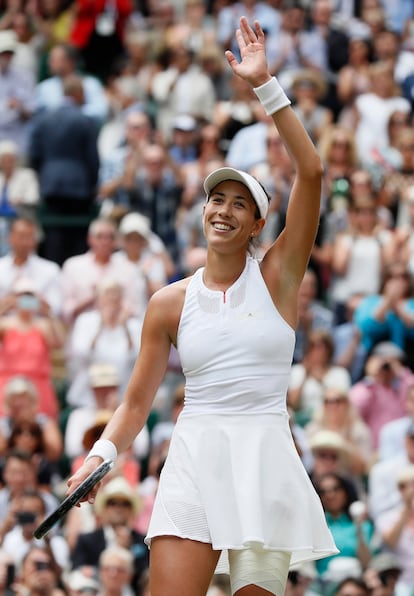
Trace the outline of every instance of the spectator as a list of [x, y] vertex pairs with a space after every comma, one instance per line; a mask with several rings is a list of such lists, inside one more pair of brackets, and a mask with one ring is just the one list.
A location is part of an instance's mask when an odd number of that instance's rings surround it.
[[368, 39], [355, 36], [349, 40], [348, 53], [348, 61], [340, 69], [338, 73], [337, 88], [338, 98], [342, 105], [338, 118], [339, 124], [352, 130], [355, 123], [355, 116], [353, 107], [356, 99], [359, 95], [370, 92], [371, 82], [369, 71], [371, 61], [371, 45]]
[[325, 329], [318, 328], [308, 333], [308, 340], [303, 359], [292, 366], [291, 376], [288, 393], [288, 403], [295, 411], [295, 419], [299, 424], [304, 425], [309, 421], [315, 412], [322, 404], [324, 387], [342, 388], [346, 391], [350, 386], [350, 374], [344, 367], [336, 366], [333, 362], [333, 356], [334, 346], [330, 332]]
[[9, 242], [10, 249], [8, 254], [0, 258], [0, 312], [7, 313], [15, 308], [15, 299], [12, 289], [15, 282], [22, 277], [30, 280], [45, 312], [50, 312], [54, 316], [59, 316], [62, 308], [61, 272], [59, 266], [52, 261], [42, 258], [35, 253], [40, 240], [41, 232], [37, 222], [33, 219], [26, 216], [20, 216], [11, 221], [9, 237]]
[[378, 448], [379, 433], [385, 424], [406, 414], [406, 397], [409, 386], [413, 383], [414, 377], [413, 372], [403, 363], [404, 353], [399, 347], [390, 342], [380, 342], [375, 347], [371, 355], [366, 362], [366, 376], [351, 387], [349, 395], [352, 403], [370, 429], [374, 450]]
[[368, 479], [368, 488], [369, 508], [370, 516], [375, 522], [381, 514], [391, 510], [395, 507], [401, 504], [401, 495], [398, 489], [397, 477], [400, 472], [409, 465], [414, 464], [414, 424], [411, 424], [406, 430], [404, 436], [404, 451], [388, 459], [380, 461], [374, 464], [370, 471]]
[[379, 434], [378, 457], [381, 460], [389, 459], [399, 455], [403, 455], [405, 450], [404, 443], [404, 438], [407, 430], [414, 421], [414, 385], [408, 385], [406, 396], [406, 415], [391, 421], [383, 425]]
[[9, 251], [8, 240], [8, 235], [10, 227], [10, 222], [12, 218], [17, 216], [18, 213], [28, 211], [30, 214], [34, 209], [39, 201], [39, 186], [36, 174], [32, 169], [19, 165], [19, 156], [17, 144], [12, 141], [5, 140], [0, 142], [0, 256], [4, 256]]
[[214, 110], [214, 105], [216, 98], [213, 83], [196, 62], [194, 52], [184, 44], [178, 44], [168, 51], [169, 57], [167, 68], [155, 74], [152, 80], [151, 93], [155, 102], [156, 116], [156, 127], [161, 133], [164, 139], [169, 143], [171, 136], [173, 121], [177, 115], [185, 113], [192, 116], [199, 122], [208, 122], [212, 121]]
[[414, 584], [414, 560], [412, 556], [412, 535], [414, 524], [414, 464], [410, 464], [400, 470], [397, 476], [397, 484], [401, 497], [401, 503], [396, 507], [378, 516], [376, 523], [376, 528], [379, 533], [382, 540], [383, 547], [390, 550], [397, 557], [401, 571], [396, 588], [396, 594], [402, 593], [409, 594]]
[[330, 473], [341, 475], [348, 486], [349, 493], [352, 493], [354, 500], [363, 496], [362, 492], [363, 488], [356, 477], [351, 474], [350, 465], [350, 454], [352, 450], [348, 440], [344, 439], [340, 433], [331, 430], [323, 429], [315, 433], [309, 441], [313, 462], [309, 474], [314, 485], [316, 486], [321, 478]]
[[15, 523], [15, 516], [16, 506], [11, 507], [12, 503], [17, 503], [16, 499], [22, 496], [27, 489], [36, 489], [40, 493], [45, 504], [45, 516], [49, 515], [58, 505], [58, 500], [50, 491], [39, 489], [37, 485], [37, 472], [35, 463], [30, 454], [14, 450], [6, 453], [3, 474], [3, 485], [0, 491], [0, 540]]
[[[35, 92], [37, 112], [54, 110], [62, 106], [64, 99], [63, 83], [68, 76], [79, 76], [78, 65], [78, 55], [74, 47], [66, 43], [58, 42], [51, 49], [48, 56], [48, 66], [51, 76], [43, 80], [37, 84]], [[82, 75], [82, 84], [84, 91], [84, 102], [80, 110], [86, 115], [90, 117], [94, 120], [96, 125], [99, 126], [105, 121], [108, 115], [108, 104], [102, 84], [94, 77], [90, 75]]]
[[[128, 208], [128, 195], [124, 187], [124, 177], [127, 171], [135, 170], [142, 165], [144, 147], [151, 141], [152, 129], [149, 116], [143, 111], [132, 110], [125, 115], [122, 121], [122, 133], [118, 144], [104, 155], [100, 163], [98, 197], [103, 203], [103, 209], [109, 211], [112, 207], [122, 213], [122, 209], [126, 212]], [[105, 134], [105, 124], [100, 133], [99, 143], [103, 142]]]
[[30, 454], [36, 466], [38, 488], [48, 490], [54, 489], [61, 478], [59, 472], [58, 467], [46, 457], [42, 428], [36, 421], [27, 421], [14, 424], [7, 443], [6, 453], [12, 450], [22, 451]]
[[129, 207], [131, 211], [136, 211], [147, 217], [150, 221], [152, 231], [159, 236], [164, 243], [177, 269], [179, 262], [179, 248], [177, 243], [176, 222], [176, 214], [181, 204], [182, 186], [181, 174], [168, 159], [168, 154], [162, 145], [154, 143], [146, 146], [142, 153], [143, 162], [141, 167], [128, 173], [124, 181], [124, 185], [129, 194]]
[[294, 110], [304, 126], [312, 140], [317, 143], [322, 133], [333, 121], [333, 111], [320, 103], [326, 92], [326, 85], [324, 77], [313, 69], [305, 69], [299, 70], [293, 78], [291, 86], [291, 92], [294, 104]]
[[316, 329], [323, 329], [331, 332], [333, 328], [333, 315], [330, 310], [317, 300], [318, 290], [318, 280], [316, 274], [312, 269], [308, 268], [305, 274], [300, 287], [298, 301], [299, 311], [298, 324], [295, 331], [296, 339], [294, 355], [294, 362], [299, 363], [303, 360], [309, 340], [309, 334]]
[[15, 33], [10, 30], [1, 30], [0, 35], [0, 103], [2, 107], [0, 111], [0, 140], [10, 139], [16, 143], [22, 156], [26, 156], [28, 136], [28, 126], [35, 109], [34, 91], [35, 87], [35, 81], [28, 73], [17, 69], [12, 64], [13, 57], [17, 46], [17, 39]]
[[117, 227], [113, 221], [103, 218], [98, 218], [91, 222], [88, 229], [87, 242], [90, 250], [65, 260], [62, 270], [63, 304], [62, 312], [65, 319], [71, 326], [80, 314], [97, 308], [98, 288], [105, 280], [116, 281], [121, 285], [124, 291], [124, 301], [122, 305], [122, 313], [126, 316], [142, 316], [144, 305], [136, 297], [142, 296], [136, 277], [136, 267], [128, 262], [120, 263], [113, 255], [116, 248]]
[[121, 263], [125, 260], [132, 263], [136, 268], [138, 276], [145, 275], [147, 291], [147, 299], [157, 290], [166, 285], [169, 277], [173, 275], [174, 269], [174, 265], [163, 243], [159, 237], [151, 231], [149, 221], [146, 217], [136, 212], [125, 215], [122, 219], [118, 229], [120, 236], [120, 250], [114, 254], [114, 258], [119, 259]]
[[317, 576], [315, 566], [313, 562], [309, 562], [291, 566], [288, 575], [287, 584], [285, 594], [285, 596], [316, 596], [317, 592], [313, 590], [312, 584], [315, 580]]
[[[2, 346], [0, 357], [0, 396], [6, 383], [16, 375], [25, 375], [34, 383], [39, 395], [39, 412], [56, 419], [59, 407], [52, 377], [52, 350], [62, 347], [64, 340], [64, 330], [60, 321], [52, 317], [46, 308], [38, 299], [33, 285], [29, 279], [21, 278], [12, 286], [15, 297], [15, 314], [0, 316], [0, 339]], [[4, 415], [4, 402], [0, 406], [0, 411]]]
[[368, 587], [362, 578], [358, 577], [345, 577], [336, 587], [334, 592], [334, 596], [370, 596], [370, 591]]
[[63, 570], [68, 568], [69, 560], [69, 553], [68, 546], [63, 536], [57, 533], [53, 533], [47, 538], [43, 538], [37, 543], [32, 535], [36, 527], [42, 522], [45, 517], [46, 509], [41, 493], [33, 489], [26, 489], [21, 496], [12, 501], [11, 507], [16, 507], [15, 516], [15, 525], [4, 536], [2, 548], [12, 557], [17, 568], [20, 568], [23, 560], [26, 555], [33, 546], [38, 546], [45, 549], [53, 560], [53, 564], [57, 566], [58, 569]]
[[410, 220], [409, 205], [409, 190], [414, 184], [414, 131], [409, 124], [399, 129], [395, 136], [394, 146], [399, 155], [399, 161], [392, 170], [384, 175], [383, 186], [381, 190], [381, 198], [384, 203], [391, 211], [394, 217], [395, 227], [400, 228], [408, 224]]
[[95, 510], [101, 521], [100, 526], [93, 532], [80, 534], [72, 555], [72, 562], [74, 569], [86, 565], [98, 566], [103, 552], [110, 544], [130, 550], [133, 560], [133, 574], [128, 574], [128, 580], [134, 587], [141, 574], [148, 566], [148, 550], [143, 541], [145, 537], [131, 528], [139, 509], [139, 498], [137, 492], [122, 478], [116, 477], [103, 487], [96, 499]]
[[123, 309], [123, 288], [120, 283], [114, 280], [109, 279], [100, 283], [98, 287], [98, 298], [96, 310], [89, 311], [78, 316], [72, 330], [66, 347], [69, 387], [67, 394], [67, 402], [72, 406], [90, 406], [93, 402], [93, 394], [89, 384], [89, 366], [94, 363], [102, 363], [111, 364], [115, 367], [118, 378], [120, 394], [123, 394], [139, 349], [142, 322], [140, 318], [127, 315]]
[[75, 0], [74, 5], [75, 16], [69, 38], [69, 42], [79, 50], [86, 71], [105, 81], [109, 73], [111, 66], [115, 60], [124, 54], [124, 36], [128, 20], [133, 10], [133, 2], [129, 0], [114, 0], [110, 2], [99, 0], [91, 3], [86, 0]]
[[102, 596], [133, 596], [136, 592], [139, 578], [136, 580], [132, 579], [134, 566], [133, 555], [127, 547], [117, 546], [108, 546], [101, 554], [99, 560], [99, 572], [102, 589], [101, 590]]
[[392, 66], [386, 62], [380, 61], [370, 65], [371, 91], [360, 94], [355, 100], [354, 104], [357, 115], [356, 137], [359, 156], [363, 164], [371, 162], [371, 154], [374, 149], [382, 148], [387, 145], [387, 127], [389, 116], [397, 109], [404, 112], [410, 112], [411, 108], [410, 103], [401, 94], [393, 77]]
[[314, 435], [323, 430], [333, 431], [340, 434], [348, 444], [348, 466], [351, 472], [356, 476], [360, 478], [365, 478], [373, 461], [374, 456], [371, 437], [370, 430], [363, 421], [351, 403], [349, 397], [348, 392], [333, 386], [324, 389], [323, 398], [323, 406], [316, 412], [311, 420], [305, 427], [306, 432], [310, 440]]
[[16, 593], [27, 593], [31, 596], [65, 596], [64, 591], [59, 587], [60, 583], [61, 575], [59, 571], [55, 566], [52, 558], [48, 551], [43, 548], [33, 545], [24, 558], [16, 579], [15, 586]]
[[[85, 433], [93, 428], [98, 433], [102, 425], [97, 423], [97, 417], [101, 418], [101, 414], [105, 417], [109, 411], [114, 411], [120, 401], [121, 397], [119, 390], [120, 382], [117, 368], [113, 364], [96, 362], [89, 367], [89, 383], [93, 393], [93, 402], [89, 405], [81, 405], [73, 409], [68, 417], [65, 434], [65, 454], [71, 459], [84, 454], [86, 448], [85, 442], [89, 441], [89, 436], [85, 438]], [[133, 450], [135, 457], [142, 460], [147, 456], [149, 445], [149, 434], [148, 429], [145, 425], [143, 429], [136, 437]]]
[[389, 265], [385, 273], [382, 287], [379, 293], [366, 296], [359, 302], [354, 314], [354, 320], [361, 333], [361, 341], [367, 353], [371, 352], [375, 345], [381, 341], [390, 341], [405, 350], [414, 338], [414, 300], [411, 277], [404, 263], [396, 261]]
[[[45, 238], [41, 249], [45, 257], [55, 261], [60, 265], [68, 258], [86, 250], [85, 239], [95, 197], [99, 166], [99, 159], [97, 147], [97, 129], [90, 117], [82, 113], [81, 108], [84, 102], [84, 89], [82, 79], [76, 75], [67, 75], [62, 85], [64, 100], [58, 108], [41, 115], [35, 120], [31, 134], [29, 154], [32, 166], [39, 174], [40, 190], [46, 211], [45, 215], [52, 218], [52, 223], [45, 222]], [[66, 223], [66, 218], [79, 217], [80, 221]]]
[[62, 454], [63, 443], [61, 431], [57, 422], [44, 414], [39, 412], [39, 396], [35, 385], [27, 378], [23, 376], [14, 376], [4, 387], [2, 400], [4, 404], [5, 415], [0, 418], [0, 452], [3, 456], [7, 450], [7, 446], [12, 432], [15, 427], [27, 423], [38, 424], [41, 430], [45, 458], [51, 462], [57, 462]]
[[356, 295], [361, 297], [378, 292], [381, 285], [384, 265], [386, 264], [387, 250], [391, 243], [391, 235], [389, 231], [381, 229], [379, 225], [378, 204], [373, 194], [364, 197], [352, 198], [352, 203], [349, 209], [349, 219], [347, 229], [337, 233], [333, 239], [332, 254], [332, 271], [333, 275], [329, 288], [329, 295], [335, 315], [335, 324], [346, 322], [346, 305], [349, 299]]
[[327, 522], [339, 550], [339, 554], [316, 561], [316, 568], [319, 575], [323, 577], [334, 557], [352, 557], [358, 559], [362, 569], [366, 567], [373, 553], [373, 546], [374, 526], [371, 520], [366, 517], [366, 513], [362, 515], [353, 516], [350, 507], [355, 500], [346, 482], [340, 475], [333, 473], [328, 473], [320, 477], [316, 487], [321, 499]]
[[97, 596], [100, 589], [100, 583], [94, 576], [94, 574], [88, 572], [90, 568], [83, 568], [71, 571], [64, 579], [64, 584], [68, 592], [68, 596], [81, 596], [86, 593], [92, 596]]
[[397, 558], [389, 552], [381, 552], [374, 556], [369, 563], [367, 568], [363, 574], [364, 580], [368, 587], [371, 596], [395, 596], [396, 594], [395, 590], [398, 579], [401, 573], [401, 568]]
[[168, 152], [172, 160], [179, 166], [195, 161], [197, 154], [197, 122], [193, 117], [187, 114], [180, 114], [173, 119], [172, 124], [172, 129], [171, 138], [168, 147]]

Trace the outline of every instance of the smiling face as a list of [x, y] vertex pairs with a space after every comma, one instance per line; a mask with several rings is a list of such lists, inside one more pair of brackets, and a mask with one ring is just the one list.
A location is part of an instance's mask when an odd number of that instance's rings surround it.
[[264, 226], [265, 219], [257, 219], [257, 206], [248, 188], [240, 182], [228, 180], [220, 183], [212, 191], [204, 207], [203, 225], [206, 238], [210, 246], [228, 246], [231, 250], [240, 249], [246, 250], [250, 240], [258, 235]]

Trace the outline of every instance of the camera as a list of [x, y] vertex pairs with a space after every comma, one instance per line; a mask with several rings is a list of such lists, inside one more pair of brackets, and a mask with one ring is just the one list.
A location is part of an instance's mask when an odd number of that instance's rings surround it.
[[13, 564], [8, 564], [6, 570], [6, 588], [10, 588], [14, 582], [15, 578], [15, 565]]
[[387, 372], [391, 371], [391, 367], [392, 369], [390, 362], [386, 361], [382, 363], [380, 369], [383, 371]]
[[49, 570], [51, 567], [50, 563], [47, 561], [35, 561], [34, 563], [37, 571], [45, 570]]
[[36, 515], [33, 513], [29, 511], [20, 511], [16, 513], [17, 524], [21, 525], [30, 524], [34, 523], [36, 519]]
[[40, 306], [40, 302], [38, 298], [31, 294], [22, 294], [18, 296], [17, 303], [18, 307], [24, 310], [28, 311], [37, 312]]

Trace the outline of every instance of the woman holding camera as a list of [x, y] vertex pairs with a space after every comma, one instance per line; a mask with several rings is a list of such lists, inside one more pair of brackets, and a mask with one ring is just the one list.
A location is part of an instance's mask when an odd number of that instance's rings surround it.
[[31, 280], [20, 278], [15, 284], [13, 288], [15, 303], [13, 314], [0, 316], [0, 415], [4, 415], [3, 387], [12, 376], [23, 375], [32, 381], [36, 387], [39, 397], [39, 412], [56, 419], [58, 412], [58, 406], [57, 397], [52, 382], [51, 351], [62, 346], [64, 337], [63, 329], [58, 322], [50, 316], [49, 307], [36, 296]]

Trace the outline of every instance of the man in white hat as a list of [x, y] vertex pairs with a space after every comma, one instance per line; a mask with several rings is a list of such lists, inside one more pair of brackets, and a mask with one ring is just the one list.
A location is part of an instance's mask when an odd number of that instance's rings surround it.
[[12, 65], [12, 60], [17, 47], [17, 39], [13, 30], [2, 30], [0, 36], [0, 138], [12, 140], [17, 143], [20, 152], [25, 156], [28, 138], [28, 122], [35, 110], [35, 100], [34, 96], [35, 82], [32, 76], [27, 72], [19, 70]]
[[143, 571], [148, 568], [149, 560], [149, 552], [143, 541], [145, 537], [133, 528], [133, 524], [140, 509], [140, 499], [136, 490], [122, 477], [115, 477], [104, 486], [97, 496], [95, 503], [95, 511], [101, 522], [99, 528], [91, 532], [81, 533], [79, 535], [72, 554], [72, 566], [76, 569], [85, 565], [97, 567], [102, 553], [109, 547], [120, 547], [129, 549], [133, 556], [133, 575], [131, 584], [136, 585]]

